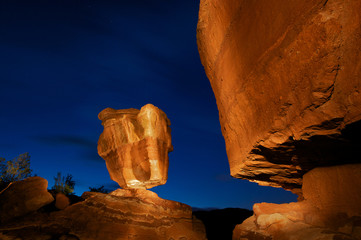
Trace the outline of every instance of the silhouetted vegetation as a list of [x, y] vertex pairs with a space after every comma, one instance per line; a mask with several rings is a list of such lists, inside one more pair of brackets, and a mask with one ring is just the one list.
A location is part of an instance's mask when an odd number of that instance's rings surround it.
[[9, 183], [16, 181], [22, 180], [31, 176], [32, 169], [31, 171], [30, 166], [30, 157], [29, 153], [23, 153], [25, 154], [21, 154], [17, 157], [11, 160], [7, 160], [4, 158], [0, 158], [0, 191], [7, 187]]
[[89, 187], [90, 192], [97, 192], [104, 193], [108, 193], [111, 191], [107, 189], [106, 190], [104, 186], [100, 186], [102, 187], [95, 188]]
[[54, 185], [51, 190], [52, 190], [57, 193], [62, 193], [66, 195], [69, 195], [73, 193], [75, 184], [75, 182], [72, 178], [74, 177], [70, 174], [66, 174], [68, 175], [65, 177], [61, 175], [61, 172], [58, 172], [56, 177], [54, 177], [54, 181], [55, 181]]

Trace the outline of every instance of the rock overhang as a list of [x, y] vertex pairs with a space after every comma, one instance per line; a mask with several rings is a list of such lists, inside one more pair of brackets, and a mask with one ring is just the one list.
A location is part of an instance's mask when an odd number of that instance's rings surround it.
[[257, 182], [263, 185], [280, 187], [300, 193], [303, 174], [316, 167], [361, 162], [358, 158], [360, 142], [355, 141], [354, 136], [361, 132], [358, 126], [361, 118], [361, 57], [360, 11], [361, 3], [356, 1], [233, 1], [202, 0], [200, 6], [197, 39], [200, 56], [216, 97], [220, 120], [232, 176]]

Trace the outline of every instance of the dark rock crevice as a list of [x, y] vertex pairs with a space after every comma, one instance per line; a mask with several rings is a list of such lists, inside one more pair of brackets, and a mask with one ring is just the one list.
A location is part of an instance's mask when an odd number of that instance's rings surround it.
[[[265, 161], [272, 165], [264, 164], [270, 168], [275, 168], [274, 173], [268, 174], [264, 173], [256, 174], [252, 177], [249, 175], [243, 176], [237, 173], [236, 177], [248, 179], [273, 182], [278, 185], [281, 182], [272, 180], [272, 177], [276, 175], [286, 179], [301, 179], [304, 174], [316, 167], [333, 166], [343, 164], [361, 163], [361, 121], [348, 125], [338, 134], [329, 135], [303, 136], [301, 140], [296, 140], [292, 138], [275, 148], [269, 148], [259, 145], [252, 150], [251, 154], [262, 156], [261, 158], [257, 158], [258, 161], [263, 157]], [[336, 128], [343, 119], [334, 119], [334, 121], [323, 122], [322, 126], [312, 126], [309, 128], [315, 130], [319, 129], [330, 130]], [[281, 186], [286, 189], [301, 188], [302, 184], [281, 183]], [[281, 174], [277, 172], [277, 168], [283, 168], [288, 170]], [[261, 168], [258, 162], [253, 168]], [[247, 167], [252, 168], [252, 162], [250, 162]]]

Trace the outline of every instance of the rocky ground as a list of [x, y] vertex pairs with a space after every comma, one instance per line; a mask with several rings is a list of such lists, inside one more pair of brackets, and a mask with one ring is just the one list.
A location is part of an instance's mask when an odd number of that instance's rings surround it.
[[159, 198], [155, 193], [148, 190], [137, 189], [125, 190], [119, 189], [107, 194], [102, 193], [86, 192], [82, 195], [83, 201], [71, 205], [64, 208], [64, 197], [56, 197], [57, 202], [46, 189], [47, 181], [39, 177], [33, 177], [12, 184], [0, 194], [1, 212], [0, 239], [9, 240], [21, 239], [25, 240], [76, 239], [100, 239], [104, 240], [127, 239], [174, 239], [191, 240], [206, 239], [205, 229], [201, 221], [192, 215], [192, 210], [190, 206], [177, 202]]

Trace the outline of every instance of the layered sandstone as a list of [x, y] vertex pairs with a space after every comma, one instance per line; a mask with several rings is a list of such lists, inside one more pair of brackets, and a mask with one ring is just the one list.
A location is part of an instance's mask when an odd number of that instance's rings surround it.
[[24, 180], [10, 183], [9, 186], [0, 192], [0, 223], [3, 223], [17, 217], [22, 216], [35, 211], [44, 206], [54, 201], [54, 199], [51, 194], [47, 191], [48, 181], [40, 177], [31, 177]]
[[361, 162], [356, 156], [361, 155], [360, 141], [352, 138], [352, 134], [361, 133], [360, 121], [361, 113], [361, 0], [296, 0], [292, 1], [270, 0], [249, 1], [243, 0], [201, 0], [197, 33], [199, 53], [207, 75], [211, 83], [217, 102], [219, 117], [225, 141], [232, 176], [257, 182], [261, 184], [289, 189], [300, 194], [303, 174], [316, 167]]
[[133, 109], [116, 110], [108, 107], [99, 113], [99, 118], [102, 122], [104, 130], [99, 139], [98, 144], [98, 152], [101, 157], [105, 159], [107, 168], [112, 180], [116, 181], [122, 188], [150, 188], [155, 186], [164, 184], [167, 180], [169, 163], [168, 156], [168, 152], [172, 151], [170, 122], [166, 115], [163, 111], [151, 104], [147, 104], [139, 110]]
[[[85, 202], [68, 207], [62, 214], [68, 222], [76, 223], [73, 227], [73, 233], [82, 239], [101, 239], [105, 240], [122, 239], [162, 239], [166, 240], [171, 239], [205, 239], [205, 234], [203, 226], [198, 220], [192, 218], [192, 211], [190, 206], [177, 202], [163, 199], [158, 197], [156, 193], [147, 190], [137, 189], [131, 189], [127, 190], [119, 189], [107, 195], [99, 193], [89, 194]], [[86, 227], [86, 231], [82, 230]]]
[[50, 216], [45, 214], [33, 216], [33, 218], [24, 218], [4, 226], [0, 226], [0, 238], [9, 239], [79, 239], [96, 240], [100, 239], [105, 240], [145, 240], [143, 239], [166, 240], [173, 239], [202, 240], [206, 240], [204, 226], [200, 221], [193, 217], [191, 207], [181, 203], [160, 198], [153, 192], [143, 189], [119, 189], [109, 194], [87, 192], [83, 194], [85, 201], [69, 206], [65, 210], [53, 212]]
[[300, 239], [314, 240], [319, 239], [331, 240], [335, 239], [354, 240], [361, 239], [361, 192], [359, 188], [361, 185], [361, 164], [350, 164], [350, 165], [316, 168], [305, 174], [303, 179], [304, 183], [302, 188], [305, 200], [296, 203], [282, 204], [261, 203], [253, 205], [254, 215], [236, 227], [234, 231], [233, 240], [248, 239], [258, 240], [273, 239], [283, 240]]

